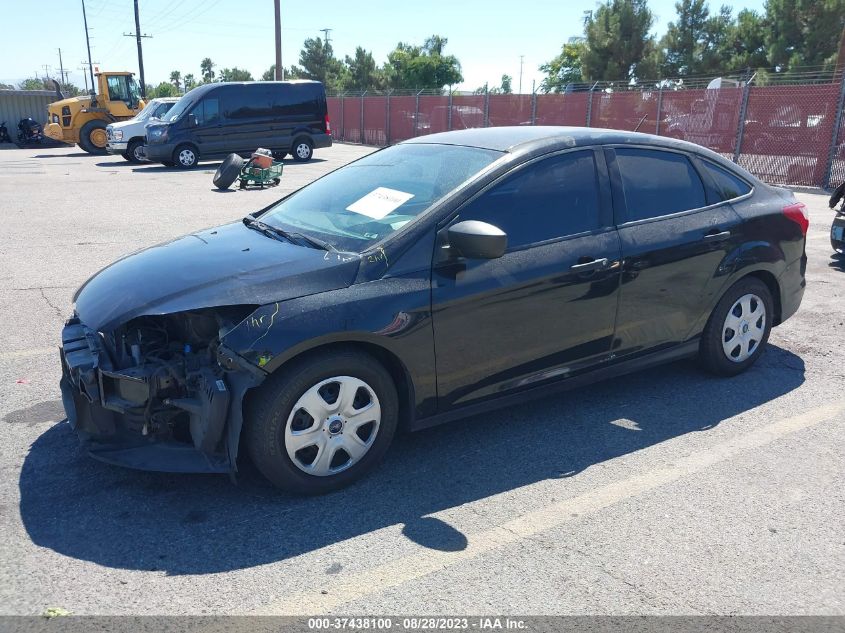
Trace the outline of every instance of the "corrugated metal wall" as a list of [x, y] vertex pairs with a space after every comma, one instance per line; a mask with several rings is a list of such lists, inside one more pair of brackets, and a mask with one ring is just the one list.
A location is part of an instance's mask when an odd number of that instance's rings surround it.
[[23, 118], [30, 117], [43, 125], [47, 123], [47, 108], [50, 103], [57, 100], [57, 95], [51, 91], [44, 91], [0, 90], [0, 122], [5, 122], [11, 139], [15, 139], [18, 131], [17, 124]]

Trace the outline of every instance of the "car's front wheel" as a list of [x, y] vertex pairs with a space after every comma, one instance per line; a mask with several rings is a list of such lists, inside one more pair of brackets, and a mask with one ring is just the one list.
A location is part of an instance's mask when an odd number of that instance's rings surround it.
[[248, 402], [244, 432], [247, 449], [258, 469], [276, 486], [298, 494], [321, 494], [346, 486], [368, 472], [383, 456], [391, 442], [398, 422], [398, 396], [391, 376], [379, 362], [367, 354], [351, 349], [334, 349], [312, 355], [281, 369], [266, 381]]
[[758, 279], [750, 277], [741, 280], [728, 289], [713, 311], [703, 332], [700, 347], [700, 358], [707, 369], [716, 374], [726, 376], [733, 376], [746, 370], [755, 362], [762, 352], [770, 335], [774, 310], [772, 297], [767, 285]]
[[187, 144], [183, 144], [176, 148], [173, 154], [173, 161], [176, 166], [185, 169], [189, 169], [195, 167], [199, 158], [196, 148], [194, 146]]

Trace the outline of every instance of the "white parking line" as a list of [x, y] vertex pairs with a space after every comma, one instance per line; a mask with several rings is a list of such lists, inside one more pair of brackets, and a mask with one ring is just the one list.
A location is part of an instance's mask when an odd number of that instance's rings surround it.
[[0, 352], [0, 361], [7, 360], [12, 360], [16, 359], [47, 355], [48, 354], [58, 356], [58, 346], [53, 347], [35, 348], [14, 351]]
[[845, 410], [845, 402], [837, 401], [792, 417], [786, 418], [678, 459], [672, 467], [655, 470], [595, 489], [588, 493], [534, 510], [490, 529], [468, 536], [468, 546], [460, 552], [444, 552], [421, 548], [419, 552], [357, 573], [340, 574], [327, 583], [328, 593], [322, 594], [319, 588], [273, 601], [255, 610], [259, 614], [320, 614], [339, 606], [451, 567], [467, 560], [476, 558], [488, 552], [562, 525], [572, 520], [575, 513], [580, 517], [643, 494], [724, 461], [742, 452], [762, 447], [782, 437], [833, 419]]

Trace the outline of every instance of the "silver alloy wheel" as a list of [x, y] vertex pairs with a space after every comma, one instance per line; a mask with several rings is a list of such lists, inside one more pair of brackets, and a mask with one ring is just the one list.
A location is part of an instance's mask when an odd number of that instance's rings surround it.
[[133, 149], [133, 156], [135, 160], [139, 162], [143, 162], [147, 160], [146, 157], [146, 147], [142, 144], [137, 144]]
[[321, 381], [306, 391], [297, 401], [293, 407], [286, 423], [284, 437], [285, 449], [292, 462], [302, 471], [311, 475], [324, 477], [342, 472], [361, 460], [372, 446], [377, 436], [381, 420], [381, 408], [376, 392], [365, 382], [352, 376], [337, 376]]
[[185, 166], [192, 166], [196, 161], [196, 154], [190, 149], [186, 148], [181, 150], [178, 157], [181, 164]]
[[766, 328], [766, 312], [765, 305], [761, 298], [754, 294], [749, 293], [741, 297], [736, 301], [728, 312], [722, 328], [722, 343], [724, 352], [727, 358], [733, 362], [740, 363], [748, 359], [757, 349], [765, 334]]
[[311, 150], [308, 144], [303, 142], [296, 146], [295, 151], [298, 157], [304, 159], [308, 158], [310, 156]]

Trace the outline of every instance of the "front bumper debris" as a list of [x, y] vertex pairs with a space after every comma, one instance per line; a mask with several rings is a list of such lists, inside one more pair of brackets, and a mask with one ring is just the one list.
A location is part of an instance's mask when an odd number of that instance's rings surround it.
[[231, 417], [236, 418], [240, 430], [242, 398], [246, 390], [258, 382], [254, 374], [243, 370], [226, 373], [209, 365], [190, 367], [183, 377], [178, 368], [151, 362], [125, 368], [114, 367], [100, 334], [91, 330], [75, 318], [68, 321], [62, 332], [61, 363], [62, 367], [61, 392], [67, 419], [92, 457], [106, 462], [138, 469], [168, 472], [231, 472], [235, 470], [236, 449], [230, 450], [231, 434], [226, 432], [227, 422]]

